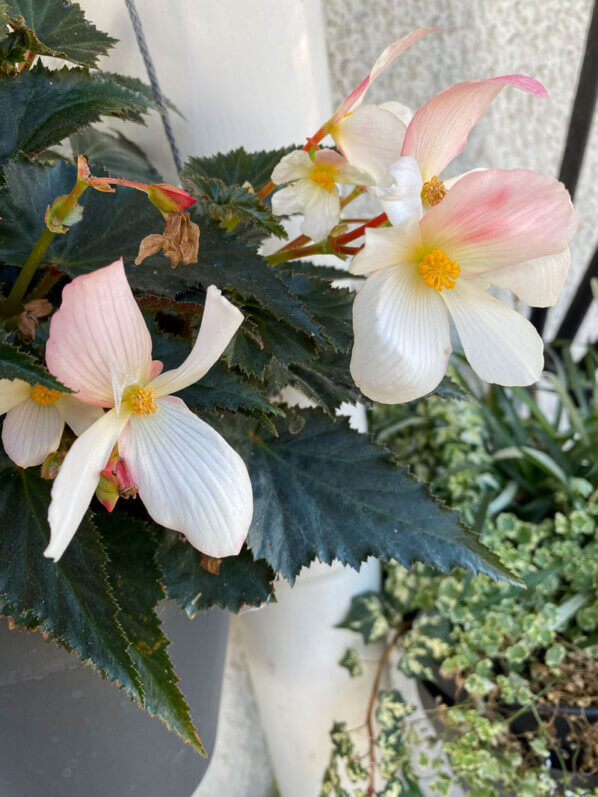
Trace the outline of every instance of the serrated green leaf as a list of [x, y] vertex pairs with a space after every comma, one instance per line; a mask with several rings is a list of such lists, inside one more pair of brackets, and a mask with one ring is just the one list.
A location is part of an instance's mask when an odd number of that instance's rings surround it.
[[74, 156], [85, 155], [93, 170], [94, 165], [100, 165], [106, 171], [109, 176], [122, 177], [132, 180], [147, 183], [160, 182], [161, 176], [152, 166], [143, 152], [137, 145], [119, 132], [109, 133], [89, 127], [72, 135], [70, 139]]
[[201, 566], [201, 554], [195, 549], [178, 533], [164, 529], [160, 535], [157, 553], [157, 561], [164, 575], [163, 582], [168, 596], [173, 599], [192, 617], [199, 611], [203, 611], [215, 605], [233, 612], [238, 612], [242, 606], [258, 606], [272, 598], [274, 573], [264, 560], [255, 561], [248, 549], [243, 549], [238, 556], [228, 557], [222, 560], [219, 574], [210, 573]]
[[151, 108], [156, 108], [155, 103], [138, 92], [117, 84], [109, 78], [99, 74], [91, 75], [84, 69], [65, 69], [55, 72], [49, 72], [39, 66], [11, 78], [0, 78], [0, 162], [14, 156], [19, 152], [31, 154], [58, 143], [73, 133], [79, 128], [99, 120], [102, 116], [115, 115], [124, 118], [134, 115], [137, 120]]
[[57, 0], [8, 0], [6, 9], [13, 28], [22, 29], [27, 35], [27, 48], [29, 52], [65, 59], [84, 66], [94, 67], [97, 63], [98, 57], [107, 53], [117, 40], [97, 29], [93, 24], [86, 20], [79, 3]]
[[144, 708], [153, 716], [157, 716], [172, 730], [202, 755], [206, 755], [190, 716], [189, 708], [177, 685], [178, 680], [168, 653], [169, 644], [154, 609], [164, 597], [160, 582], [161, 574], [154, 559], [156, 544], [150, 525], [118, 513], [113, 514], [103, 513], [96, 517], [96, 523], [109, 557], [107, 573], [120, 609], [118, 619], [130, 642], [129, 652], [139, 673], [144, 693]]
[[[106, 194], [91, 190], [85, 191], [79, 203], [84, 207], [83, 219], [67, 235], [57, 236], [46, 253], [44, 263], [52, 264], [74, 276], [92, 271], [123, 256], [130, 285], [140, 292], [174, 298], [200, 286], [212, 285], [233, 291], [248, 302], [243, 309], [251, 312], [250, 300], [254, 299], [275, 317], [308, 336], [323, 340], [323, 336], [299, 299], [291, 295], [286, 285], [260, 255], [242, 241], [226, 233], [206, 217], [197, 217], [201, 231], [199, 243], [198, 263], [172, 269], [167, 259], [160, 255], [147, 259], [140, 267], [132, 265], [143, 237], [151, 233], [162, 232], [164, 222], [159, 212], [140, 192], [120, 187], [115, 194]], [[0, 258], [11, 265], [22, 265], [44, 226], [44, 209], [58, 196], [69, 192], [76, 178], [75, 168], [61, 161], [50, 166], [21, 162], [11, 162], [4, 169], [5, 184], [0, 191], [0, 204], [3, 218], [0, 222]]]
[[350, 608], [338, 627], [347, 629], [360, 634], [366, 644], [385, 639], [390, 628], [385, 612], [381, 593], [370, 591], [354, 596], [351, 600]]
[[57, 389], [67, 393], [71, 392], [68, 388], [64, 387], [45, 367], [36, 362], [30, 354], [4, 341], [0, 341], [0, 378], [9, 379], [20, 379], [33, 385], [38, 384], [51, 389]]
[[240, 185], [227, 185], [222, 179], [204, 176], [195, 172], [191, 163], [186, 165], [182, 173], [182, 177], [190, 193], [201, 201], [211, 217], [219, 221], [225, 221], [236, 216], [240, 222], [249, 223], [255, 226], [266, 234], [273, 234], [282, 238], [287, 238], [287, 234], [280, 222], [272, 213], [267, 204], [259, 200], [256, 194], [247, 187]]
[[292, 434], [284, 427], [288, 421], [277, 423], [279, 438], [251, 435], [253, 449], [246, 454], [254, 492], [254, 517], [247, 542], [256, 557], [266, 559], [274, 569], [293, 582], [300, 569], [315, 559], [328, 563], [336, 559], [355, 568], [372, 555], [388, 561], [395, 559], [407, 567], [420, 560], [445, 570], [458, 566], [514, 582], [514, 577], [480, 541], [479, 536], [461, 523], [457, 512], [451, 511], [428, 493], [425, 486], [409, 475], [407, 468], [397, 465], [386, 450], [375, 444], [367, 436], [351, 430], [346, 419], [333, 420], [317, 409], [302, 412], [306, 424], [299, 434]]
[[49, 540], [47, 517], [51, 484], [41, 479], [37, 469], [19, 469], [2, 453], [0, 461], [0, 591], [20, 614], [31, 613], [38, 618], [44, 631], [63, 640], [78, 653], [82, 661], [91, 663], [104, 675], [115, 681], [133, 698], [142, 704], [143, 693], [138, 674], [128, 651], [128, 641], [117, 619], [119, 610], [106, 576], [106, 554], [89, 514], [85, 516], [73, 540], [57, 564], [43, 556]]
[[248, 153], [242, 147], [226, 153], [221, 153], [208, 157], [194, 157], [189, 160], [188, 165], [195, 175], [222, 180], [227, 185], [242, 185], [246, 182], [250, 183], [256, 192], [269, 182], [273, 169], [282, 158], [297, 147], [289, 147], [268, 151], [263, 151]]

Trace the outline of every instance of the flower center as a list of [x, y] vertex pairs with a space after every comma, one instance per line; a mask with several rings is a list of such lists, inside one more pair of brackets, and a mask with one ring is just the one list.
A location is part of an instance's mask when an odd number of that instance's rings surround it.
[[132, 410], [137, 416], [149, 415], [155, 413], [157, 409], [157, 405], [155, 399], [155, 393], [153, 389], [149, 387], [148, 388], [136, 387], [128, 398], [130, 402]]
[[310, 179], [330, 193], [331, 193], [335, 185], [334, 167], [330, 165], [317, 165], [313, 167], [310, 175]]
[[418, 270], [426, 284], [437, 291], [441, 291], [444, 288], [451, 289], [455, 287], [455, 281], [460, 273], [460, 266], [454, 261], [449, 258], [442, 250], [437, 249], [429, 253], [418, 264]]
[[430, 181], [424, 183], [421, 193], [421, 198], [431, 206], [438, 204], [444, 197], [448, 193], [443, 181], [439, 180], [437, 176], [433, 176]]
[[62, 393], [58, 390], [48, 388], [40, 384], [36, 384], [32, 389], [31, 398], [37, 405], [46, 406], [53, 404], [61, 397]]

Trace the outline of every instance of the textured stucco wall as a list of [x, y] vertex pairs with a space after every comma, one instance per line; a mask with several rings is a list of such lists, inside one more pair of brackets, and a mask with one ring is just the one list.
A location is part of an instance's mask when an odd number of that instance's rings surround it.
[[[454, 174], [476, 167], [527, 168], [556, 176], [558, 172], [584, 48], [593, 0], [323, 0], [333, 97], [338, 103], [368, 72], [376, 57], [392, 41], [420, 26], [439, 27], [439, 31], [416, 44], [388, 69], [369, 90], [366, 101], [377, 102], [395, 99], [415, 109], [436, 92], [457, 81], [516, 73], [528, 74], [541, 80], [550, 92], [548, 100], [541, 100], [511, 89], [504, 90], [470, 136], [466, 150], [448, 169]], [[575, 202], [580, 218], [580, 228], [572, 248], [572, 269], [561, 301], [549, 317], [548, 335], [553, 330], [598, 241], [595, 219], [598, 215], [598, 190], [594, 177], [598, 155], [598, 123], [595, 118]], [[586, 320], [597, 330], [598, 311]]]

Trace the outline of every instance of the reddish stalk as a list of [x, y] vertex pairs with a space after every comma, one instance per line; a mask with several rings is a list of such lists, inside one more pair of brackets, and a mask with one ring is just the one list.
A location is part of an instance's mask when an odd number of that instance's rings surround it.
[[378, 216], [374, 218], [352, 231], [343, 235], [339, 236], [335, 239], [335, 245], [339, 245], [342, 246], [357, 239], [363, 235], [366, 229], [378, 227], [388, 221], [388, 218], [384, 212]]

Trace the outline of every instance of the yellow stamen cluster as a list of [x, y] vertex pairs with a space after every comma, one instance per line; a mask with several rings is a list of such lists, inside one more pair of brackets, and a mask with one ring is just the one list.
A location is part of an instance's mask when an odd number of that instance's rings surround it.
[[460, 266], [454, 261], [449, 258], [442, 250], [437, 249], [429, 253], [418, 264], [418, 270], [427, 285], [437, 291], [441, 291], [443, 288], [450, 289], [455, 288], [456, 280], [460, 273]]
[[155, 393], [153, 389], [149, 387], [144, 389], [144, 388], [139, 387], [129, 398], [132, 410], [137, 416], [149, 415], [155, 413], [157, 409], [157, 405], [155, 399]]
[[330, 165], [315, 165], [312, 169], [310, 176], [310, 179], [330, 193], [331, 193], [335, 185], [335, 178], [334, 167]]
[[58, 390], [48, 388], [40, 384], [36, 384], [32, 389], [31, 398], [35, 403], [41, 406], [48, 406], [56, 402], [61, 397], [62, 393]]
[[439, 180], [437, 176], [433, 176], [430, 181], [424, 183], [421, 193], [421, 198], [430, 206], [434, 206], [440, 202], [448, 192], [442, 180]]

